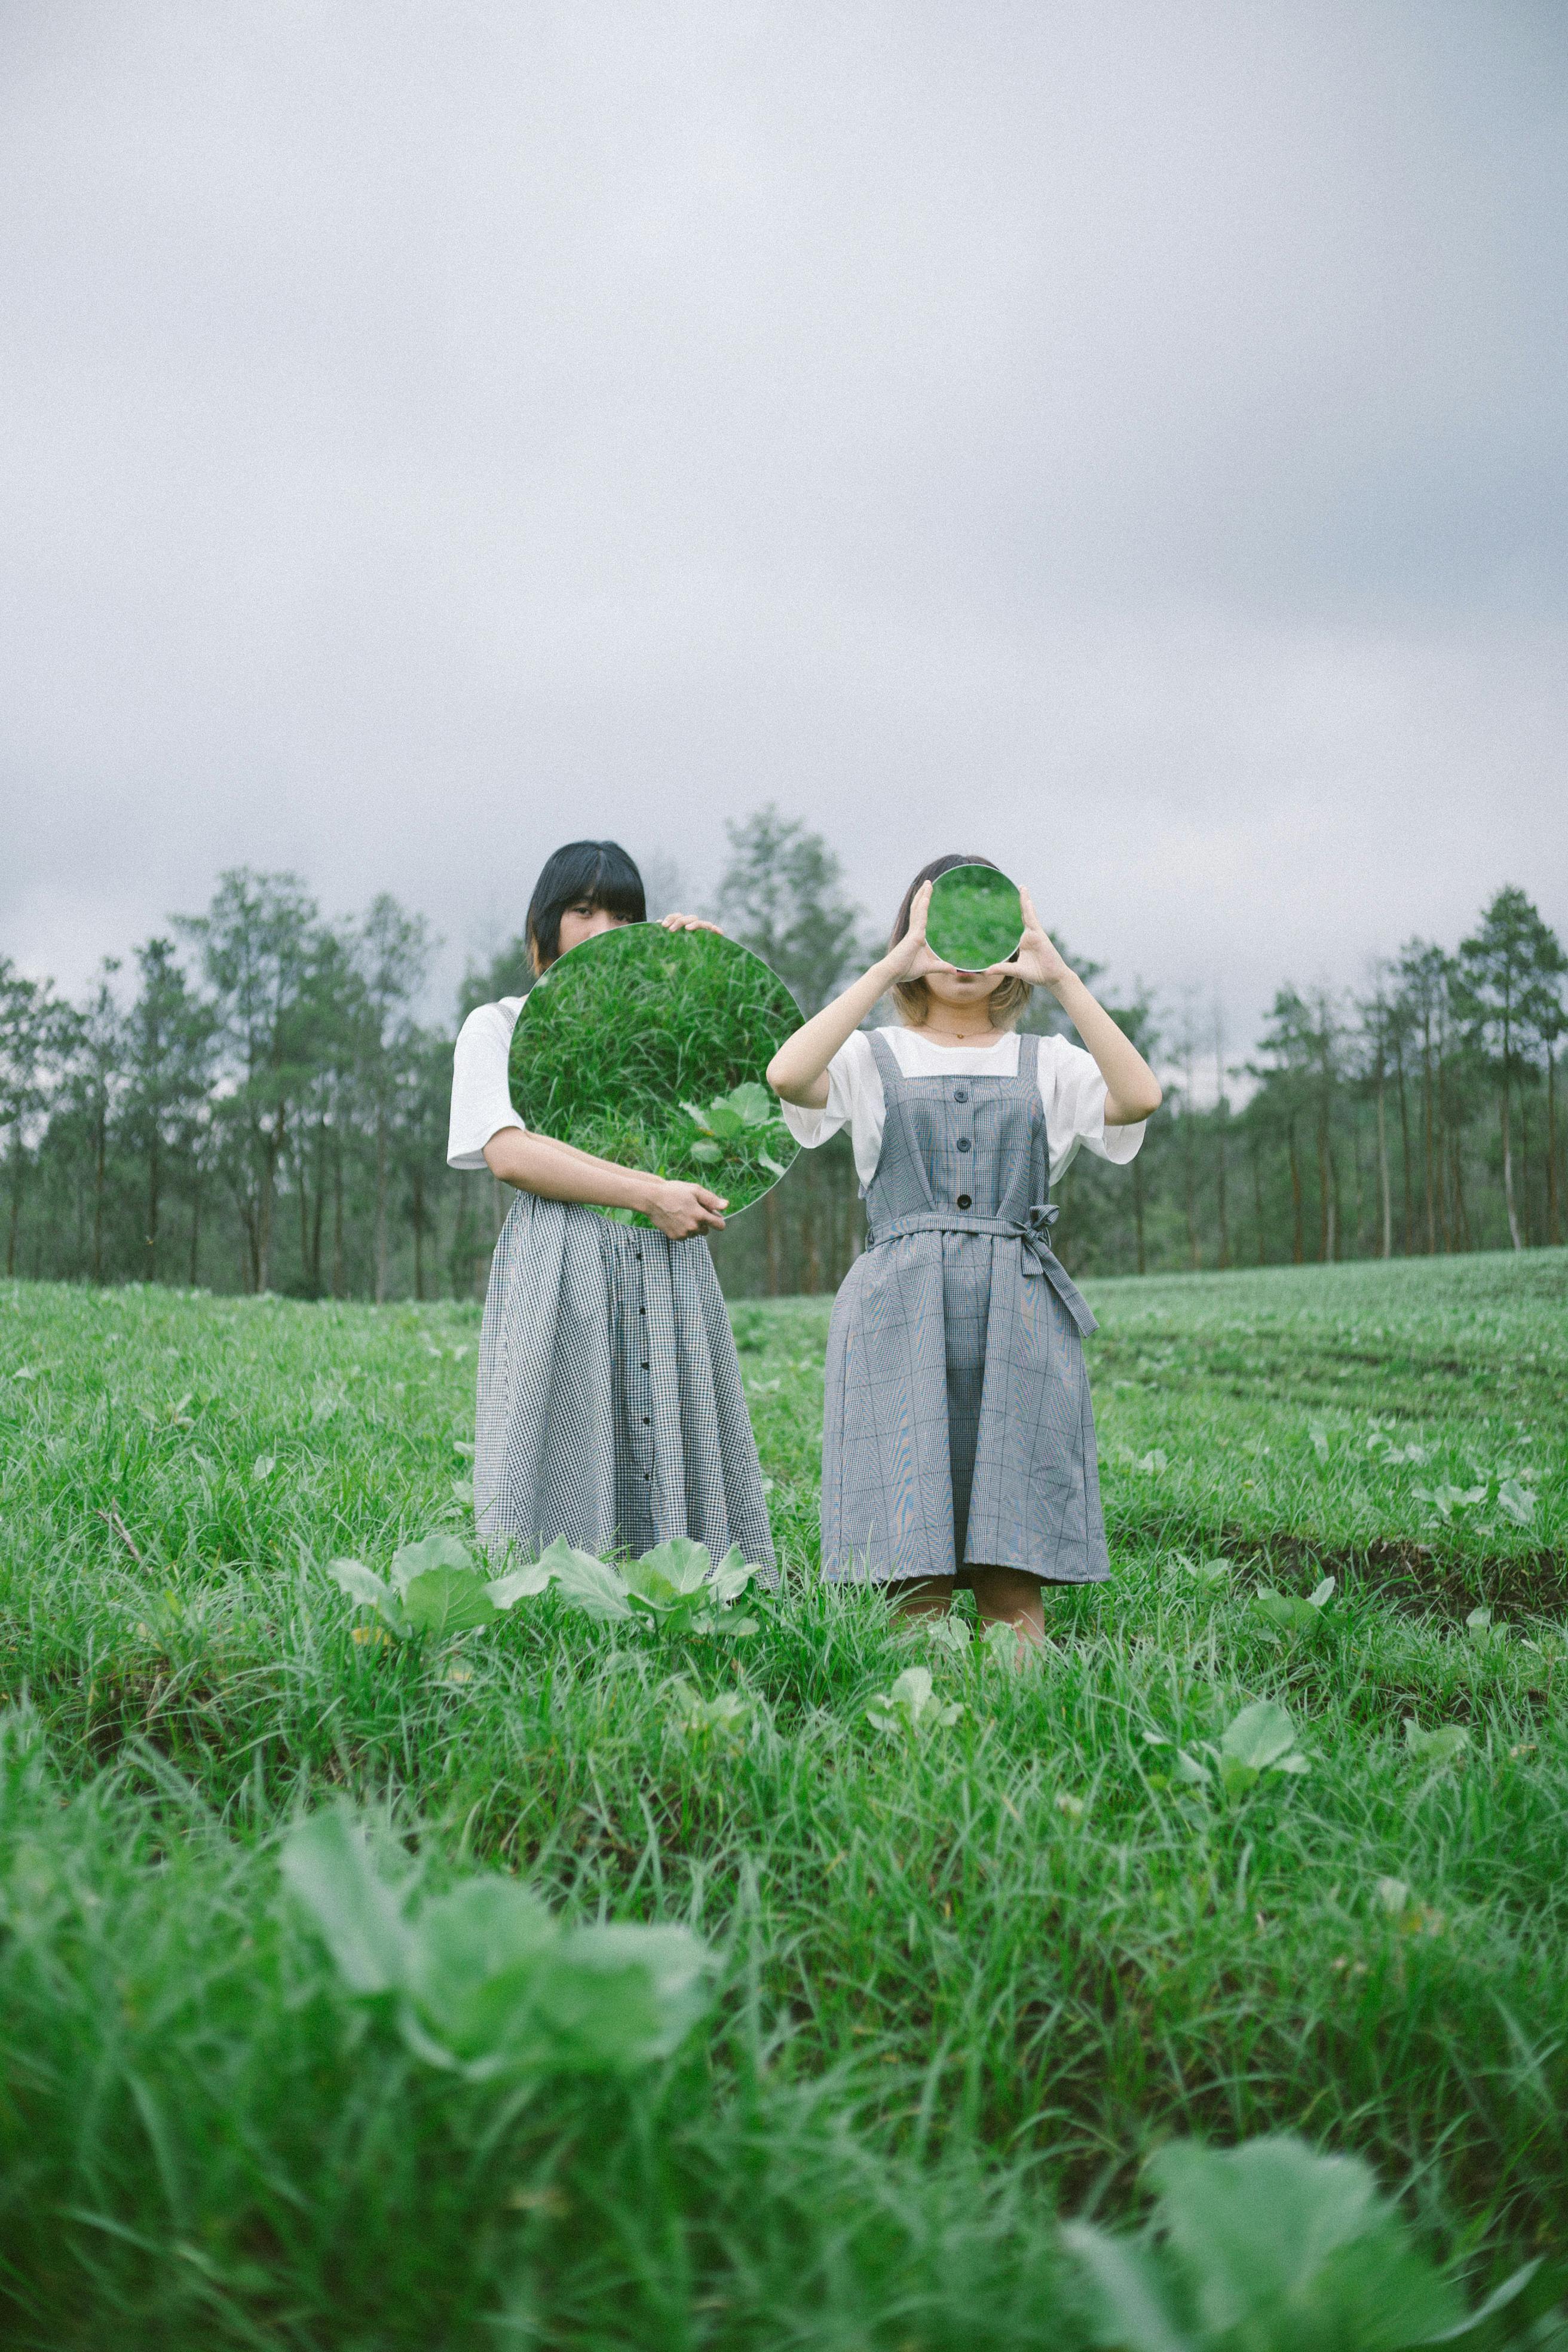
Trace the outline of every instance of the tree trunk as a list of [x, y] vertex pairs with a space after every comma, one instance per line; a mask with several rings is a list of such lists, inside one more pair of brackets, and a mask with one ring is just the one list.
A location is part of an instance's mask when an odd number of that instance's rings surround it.
[[1294, 1118], [1287, 1122], [1288, 1150], [1293, 1208], [1293, 1264], [1304, 1264], [1304, 1210], [1302, 1187]]
[[106, 1106], [100, 1097], [95, 1123], [92, 1233], [92, 1282], [100, 1286], [103, 1277], [102, 1234], [106, 1182], [107, 1115]]
[[332, 1297], [341, 1300], [344, 1295], [342, 1152], [341, 1137], [334, 1136], [332, 1181], [333, 1206]]
[[1252, 1171], [1257, 1244], [1257, 1262], [1260, 1266], [1266, 1264], [1266, 1237], [1262, 1185], [1261, 1145], [1258, 1129], [1254, 1126], [1250, 1139], [1250, 1156]]
[[1320, 1187], [1320, 1257], [1321, 1263], [1330, 1263], [1333, 1257], [1335, 1245], [1335, 1224], [1334, 1203], [1331, 1180], [1330, 1159], [1326, 1118], [1321, 1114], [1318, 1124], [1317, 1144]]
[[1562, 1238], [1557, 1170], [1557, 1129], [1555, 1097], [1555, 1053], [1549, 1048], [1547, 1057], [1547, 1206], [1549, 1243], [1553, 1246], [1559, 1245]]
[[1218, 1266], [1226, 1270], [1231, 1265], [1231, 1249], [1228, 1224], [1226, 1181], [1227, 1177], [1227, 1162], [1225, 1129], [1223, 1123], [1217, 1130], [1216, 1202], [1218, 1231]]
[[376, 1129], [374, 1231], [374, 1298], [378, 1305], [384, 1301], [386, 1286], [387, 1246], [387, 1129], [384, 1102], [378, 1102]]
[[1403, 1203], [1402, 1247], [1404, 1255], [1411, 1255], [1414, 1234], [1414, 1213], [1411, 1181], [1411, 1151], [1407, 1097], [1402, 1051], [1395, 1066], [1402, 1141], [1402, 1183]]
[[161, 1200], [161, 1139], [155, 1112], [151, 1131], [148, 1165], [148, 1202], [146, 1241], [148, 1255], [148, 1279], [155, 1283], [158, 1277], [159, 1222]]
[[192, 1220], [189, 1263], [189, 1288], [197, 1288], [198, 1275], [200, 1219], [203, 1187], [199, 1166], [195, 1172], [192, 1193]]
[[411, 1218], [414, 1244], [414, 1276], [416, 1300], [423, 1302], [425, 1296], [423, 1261], [424, 1229], [425, 1225], [424, 1173], [422, 1166], [416, 1160], [412, 1172], [412, 1192]]
[[1511, 1245], [1516, 1252], [1522, 1247], [1520, 1223], [1515, 1202], [1512, 1166], [1510, 1097], [1506, 1075], [1500, 1094], [1503, 1177], [1506, 1209]]
[[1435, 1108], [1429, 1025], [1423, 1045], [1423, 1062], [1424, 1162], [1425, 1202], [1427, 1255], [1436, 1255], [1437, 1243], [1436, 1185], [1438, 1172], [1436, 1162]]
[[1380, 1060], [1377, 1078], [1376, 1112], [1377, 1162], [1381, 1209], [1381, 1255], [1386, 1261], [1392, 1258], [1393, 1224], [1392, 1196], [1386, 1129], [1384, 1073]]
[[7, 1279], [15, 1277], [25, 1162], [20, 1138], [17, 1134], [13, 1142], [6, 1268]]

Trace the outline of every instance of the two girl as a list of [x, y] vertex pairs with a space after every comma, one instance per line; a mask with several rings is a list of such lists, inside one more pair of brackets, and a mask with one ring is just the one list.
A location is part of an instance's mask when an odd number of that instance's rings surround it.
[[[1049, 1246], [1050, 1184], [1082, 1147], [1119, 1163], [1131, 1160], [1162, 1090], [1147, 1065], [1050, 944], [1025, 893], [1022, 946], [1005, 964], [969, 973], [942, 962], [924, 937], [932, 881], [954, 865], [991, 861], [948, 856], [925, 867], [904, 898], [887, 955], [780, 1047], [767, 1073], [794, 1134], [810, 1147], [847, 1125], [868, 1213], [868, 1245], [839, 1291], [830, 1325], [822, 1491], [823, 1571], [889, 1584], [906, 1608], [945, 1609], [958, 1583], [973, 1588], [982, 1617], [1040, 1635], [1044, 1582], [1097, 1580], [1109, 1573], [1081, 1335], [1094, 1319]], [[488, 1545], [535, 1552], [559, 1536], [597, 1555], [687, 1535], [772, 1570], [773, 1545], [733, 1340], [703, 1234], [722, 1225], [724, 1202], [708, 1189], [626, 1170], [524, 1129], [509, 1101], [508, 1054], [521, 997], [471, 1013], [457, 1043], [449, 1164], [489, 1170], [519, 1191], [493, 1257], [481, 1339], [475, 1485], [479, 1529]], [[549, 860], [529, 907], [528, 940], [536, 972], [595, 932], [647, 917], [637, 868], [615, 843], [572, 843]], [[1089, 1049], [1014, 1028], [1036, 985], [1049, 988]], [[643, 1209], [658, 1230], [632, 1229], [595, 1214], [592, 1204]], [[890, 990], [903, 1025], [867, 1033], [860, 1025]]]

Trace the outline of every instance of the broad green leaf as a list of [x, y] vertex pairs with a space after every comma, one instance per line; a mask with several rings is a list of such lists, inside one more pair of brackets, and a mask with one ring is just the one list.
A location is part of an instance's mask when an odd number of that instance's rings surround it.
[[1296, 1747], [1296, 1730], [1287, 1709], [1271, 1700], [1259, 1700], [1244, 1708], [1226, 1729], [1219, 1743], [1219, 1755], [1260, 1770], [1275, 1764]]
[[[593, 1617], [611, 1622], [627, 1619], [634, 1614], [626, 1597], [626, 1588], [620, 1575], [605, 1563], [576, 1550], [569, 1550], [566, 1559], [556, 1566], [555, 1587], [562, 1599]], [[555, 1556], [552, 1546], [546, 1559]]]
[[746, 1563], [738, 1546], [733, 1546], [713, 1573], [709, 1589], [714, 1601], [726, 1607], [743, 1592], [758, 1571]]
[[765, 1150], [759, 1150], [757, 1156], [760, 1164], [776, 1177], [781, 1178], [786, 1174], [786, 1169]]
[[1528, 1527], [1532, 1523], [1536, 1507], [1536, 1496], [1515, 1478], [1508, 1478], [1500, 1486], [1498, 1496], [1499, 1506], [1511, 1521], [1521, 1528]]
[[268, 1453], [258, 1456], [252, 1465], [251, 1475], [252, 1483], [261, 1483], [269, 1477], [276, 1465], [276, 1457]]
[[707, 1111], [692, 1102], [682, 1100], [680, 1107], [689, 1118], [705, 1133], [711, 1133]]
[[718, 1143], [704, 1140], [698, 1142], [689, 1147], [689, 1158], [703, 1165], [707, 1165], [721, 1162], [725, 1155]]
[[1322, 1622], [1320, 1609], [1308, 1600], [1265, 1587], [1253, 1594], [1253, 1607], [1256, 1612], [1281, 1632], [1304, 1633], [1317, 1632]]
[[734, 1141], [745, 1133], [747, 1123], [742, 1115], [721, 1098], [716, 1100], [710, 1106], [708, 1124], [710, 1133], [721, 1141]]
[[338, 1967], [353, 1992], [369, 1995], [393, 1990], [405, 1980], [412, 1943], [398, 1898], [374, 1868], [363, 1830], [338, 1809], [316, 1813], [291, 1829], [284, 1842], [279, 1864], [284, 1882], [312, 1916]]
[[683, 1927], [605, 1925], [577, 1929], [563, 1936], [542, 1967], [536, 1988], [537, 2013], [555, 2065], [579, 2071], [620, 2071], [669, 2054], [706, 2008], [713, 1957], [700, 1938]]
[[416, 1633], [447, 1634], [477, 1629], [493, 1622], [498, 1612], [483, 1580], [471, 1570], [442, 1567], [419, 1573], [405, 1583], [402, 1595], [402, 1611], [408, 1627]]
[[1221, 1753], [1216, 1756], [1215, 1769], [1221, 1785], [1227, 1798], [1247, 1793], [1261, 1779], [1261, 1769], [1230, 1755]]
[[519, 1599], [532, 1596], [547, 1589], [556, 1574], [556, 1565], [547, 1556], [535, 1562], [518, 1567], [489, 1581], [484, 1589], [498, 1611], [510, 1610]]
[[1315, 1610], [1321, 1611], [1331, 1598], [1336, 1587], [1336, 1579], [1331, 1575], [1321, 1580], [1308, 1598], [1309, 1605]]
[[676, 1538], [644, 1554], [636, 1566], [658, 1575], [678, 1592], [689, 1592], [700, 1589], [707, 1580], [713, 1565], [707, 1545], [687, 1538]]
[[394, 1555], [391, 1569], [391, 1582], [400, 1595], [413, 1579], [433, 1570], [444, 1569], [474, 1572], [474, 1560], [468, 1549], [453, 1536], [437, 1534], [404, 1547]]
[[663, 1618], [672, 1612], [693, 1613], [688, 1604], [693, 1597], [680, 1591], [668, 1579], [641, 1561], [629, 1564], [622, 1572], [627, 1598], [633, 1609]]
[[1097, 2343], [1126, 2352], [1198, 2352], [1197, 2339], [1187, 2330], [1176, 2308], [1172, 2285], [1155, 2252], [1134, 2240], [1113, 2236], [1084, 2222], [1068, 2222], [1060, 2227], [1060, 2242], [1077, 2262], [1089, 2284]]
[[1238, 2326], [1254, 2312], [1293, 2293], [1320, 2270], [1330, 2254], [1376, 2227], [1384, 2210], [1372, 2172], [1359, 2158], [1319, 2156], [1298, 2138], [1274, 2135], [1221, 2152], [1191, 2141], [1170, 2142], [1145, 2168], [1159, 2197], [1158, 2221], [1194, 2286], [1200, 2316], [1215, 2335]]
[[1184, 1750], [1176, 1749], [1173, 1765], [1173, 1777], [1184, 1785], [1205, 1785], [1209, 1777], [1206, 1768]]
[[1413, 1759], [1426, 1766], [1442, 1767], [1457, 1759], [1468, 1747], [1470, 1735], [1464, 1727], [1449, 1724], [1428, 1729], [1421, 1727], [1414, 1717], [1405, 1717], [1405, 1725], [1406, 1748]]
[[325, 1570], [329, 1579], [358, 1603], [380, 1608], [393, 1601], [391, 1591], [384, 1581], [357, 1560], [345, 1559], [331, 1561]]
[[732, 1088], [726, 1100], [750, 1128], [764, 1127], [778, 1116], [777, 1099], [769, 1087], [756, 1081], [746, 1081]]
[[1400, 1916], [1411, 1906], [1412, 1890], [1406, 1882], [1393, 1876], [1379, 1876], [1374, 1883], [1374, 1892], [1381, 1908], [1391, 1916]]
[[494, 2055], [505, 2044], [520, 2007], [528, 2001], [542, 1956], [559, 1939], [560, 1929], [546, 1905], [514, 1881], [489, 1874], [466, 1882], [424, 1906], [416, 1928], [407, 1977], [408, 1989], [428, 2030], [454, 2055], [468, 2062]]

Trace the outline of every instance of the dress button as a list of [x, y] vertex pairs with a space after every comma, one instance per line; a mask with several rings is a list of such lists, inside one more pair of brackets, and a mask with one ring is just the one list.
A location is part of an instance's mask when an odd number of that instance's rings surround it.
[[962, 1193], [957, 1196], [956, 1205], [961, 1210], [968, 1210], [972, 1204], [972, 1196], [966, 1193]]
[[959, 1104], [966, 1103], [969, 1098], [968, 1090], [963, 1087], [955, 1087], [952, 1099]]
[[965, 1136], [957, 1139], [956, 1150], [961, 1153], [967, 1153], [971, 1148], [971, 1139]]

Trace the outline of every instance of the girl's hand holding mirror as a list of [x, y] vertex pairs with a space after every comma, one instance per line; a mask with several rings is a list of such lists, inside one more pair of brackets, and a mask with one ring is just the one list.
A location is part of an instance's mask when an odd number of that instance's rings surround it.
[[655, 1180], [653, 1193], [645, 1205], [645, 1212], [654, 1224], [671, 1240], [685, 1240], [703, 1231], [723, 1229], [725, 1223], [723, 1212], [728, 1202], [703, 1187], [682, 1181]]
[[933, 886], [927, 882], [915, 895], [910, 906], [908, 929], [883, 960], [881, 969], [892, 982], [912, 980], [931, 971], [952, 969], [931, 947], [927, 939], [927, 923]]
[[1043, 929], [1027, 889], [1020, 888], [1019, 896], [1025, 924], [1023, 938], [1014, 958], [995, 967], [999, 973], [1014, 976], [1034, 985], [1041, 985], [1055, 991], [1076, 977]]

